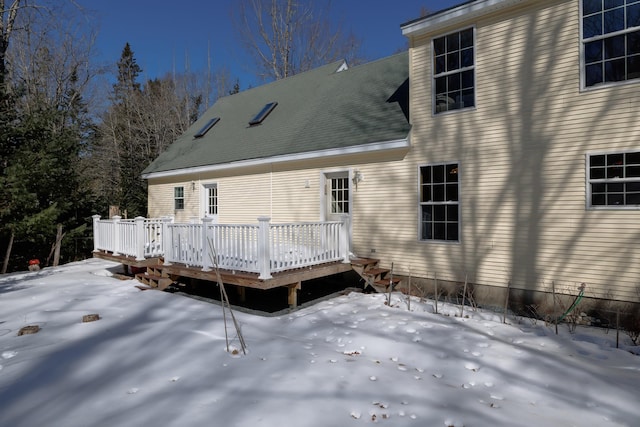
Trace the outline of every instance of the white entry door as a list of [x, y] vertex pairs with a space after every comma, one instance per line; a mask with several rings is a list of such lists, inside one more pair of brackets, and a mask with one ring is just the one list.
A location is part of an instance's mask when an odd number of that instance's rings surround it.
[[325, 193], [324, 208], [326, 220], [332, 221], [336, 221], [341, 219], [343, 215], [351, 215], [351, 199], [349, 173], [348, 171], [325, 173]]
[[203, 204], [205, 209], [204, 215], [208, 217], [212, 217], [214, 222], [217, 222], [218, 218], [218, 193], [217, 184], [204, 184]]

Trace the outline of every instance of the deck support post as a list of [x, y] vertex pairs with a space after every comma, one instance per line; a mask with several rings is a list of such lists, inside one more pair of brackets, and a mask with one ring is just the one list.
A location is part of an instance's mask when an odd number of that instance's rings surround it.
[[120, 243], [120, 221], [121, 217], [117, 215], [112, 217], [112, 219], [114, 223], [114, 249], [112, 253], [112, 254], [116, 256], [119, 255]]
[[270, 234], [270, 217], [262, 216], [258, 218], [259, 223], [258, 238], [258, 262], [260, 275], [259, 279], [263, 280], [272, 279], [271, 273]]
[[297, 291], [301, 289], [301, 282], [298, 282], [293, 284], [287, 285], [288, 291], [288, 301], [289, 307], [293, 309], [297, 308]]
[[246, 287], [242, 286], [237, 286], [237, 291], [239, 298], [240, 302], [245, 303], [246, 301]]
[[171, 248], [172, 250], [172, 237], [169, 226], [173, 221], [173, 217], [162, 217], [162, 249], [164, 257], [164, 265], [171, 265], [170, 259], [172, 256]]
[[99, 235], [99, 221], [101, 217], [101, 216], [96, 214], [92, 216], [93, 222], [93, 243], [94, 247], [93, 252], [98, 252], [99, 250], [99, 241], [103, 237]]
[[145, 259], [145, 251], [144, 244], [145, 246], [144, 229], [144, 224], [145, 218], [140, 216], [135, 218], [135, 249], [136, 253], [135, 260], [137, 261], [141, 261]]
[[202, 218], [202, 261], [203, 265], [202, 270], [205, 271], [210, 271], [213, 266], [212, 258], [214, 255], [209, 244], [207, 231], [208, 231], [209, 226], [213, 221], [213, 217], [208, 217], [206, 216]]

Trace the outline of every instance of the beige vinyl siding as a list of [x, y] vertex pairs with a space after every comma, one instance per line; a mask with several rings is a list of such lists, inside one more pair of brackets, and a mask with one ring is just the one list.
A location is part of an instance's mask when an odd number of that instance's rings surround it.
[[[580, 68], [579, 1], [567, 1], [528, 1], [526, 6], [413, 40], [411, 44], [411, 88], [412, 142], [414, 146], [403, 167], [415, 172], [418, 165], [444, 161], [460, 161], [462, 230], [460, 243], [417, 242], [417, 202], [408, 215], [397, 212], [393, 220], [397, 224], [412, 224], [416, 242], [388, 252], [410, 267], [413, 275], [463, 280], [466, 273], [480, 284], [503, 285], [510, 281], [515, 288], [548, 290], [552, 281], [564, 292], [576, 293], [580, 283], [587, 282], [587, 295], [637, 300], [640, 280], [640, 211], [586, 210], [586, 153], [603, 150], [610, 152], [639, 149], [638, 103], [640, 84], [634, 83], [585, 91], [580, 91]], [[476, 105], [474, 109], [438, 115], [432, 115], [430, 39], [452, 30], [460, 30], [472, 25], [476, 28]], [[381, 245], [395, 245], [391, 239]]]
[[[321, 219], [323, 173], [333, 170], [359, 171], [365, 179], [351, 189], [352, 237], [354, 254], [378, 258], [386, 268], [393, 264], [395, 274], [459, 281], [466, 279], [477, 284], [504, 286], [510, 282], [514, 288], [549, 291], [553, 281], [558, 291], [575, 294], [581, 282], [587, 283], [587, 296], [640, 300], [640, 210], [594, 210], [586, 208], [586, 157], [588, 153], [640, 150], [640, 82], [581, 91], [580, 82], [579, 0], [529, 1], [511, 9], [410, 40], [411, 122], [411, 149], [319, 159], [169, 179], [152, 179], [149, 183], [149, 216], [173, 215], [173, 186], [185, 186], [185, 219], [201, 216], [200, 197], [190, 193], [190, 183], [217, 182], [219, 195], [219, 222], [256, 222], [258, 216], [269, 215], [273, 222], [312, 221]], [[476, 106], [469, 109], [433, 115], [430, 38], [474, 26], [475, 30]], [[418, 200], [419, 166], [445, 162], [460, 162], [460, 242], [419, 241], [418, 232]]]
[[[166, 180], [149, 181], [148, 192], [148, 217], [157, 218], [168, 216], [174, 217], [177, 222], [188, 222], [192, 220], [196, 217], [197, 208], [199, 203], [197, 190], [192, 190], [192, 180], [182, 180], [173, 182]], [[174, 187], [184, 187], [184, 210], [174, 210]]]

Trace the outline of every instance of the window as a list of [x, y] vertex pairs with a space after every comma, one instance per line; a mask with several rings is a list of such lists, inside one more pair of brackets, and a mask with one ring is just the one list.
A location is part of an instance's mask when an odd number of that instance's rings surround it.
[[275, 102], [271, 102], [271, 103], [266, 104], [262, 109], [249, 123], [250, 127], [261, 123], [271, 112], [277, 105], [279, 103]]
[[475, 106], [474, 33], [473, 27], [465, 30], [447, 35], [433, 40], [434, 66], [434, 114]]
[[210, 185], [206, 187], [206, 194], [207, 202], [206, 200], [207, 210], [207, 215], [218, 215], [218, 204], [217, 185]]
[[194, 136], [194, 138], [200, 138], [206, 134], [213, 126], [217, 124], [220, 119], [219, 117], [214, 117], [207, 122]]
[[640, 151], [631, 152], [588, 155], [588, 205], [595, 208], [602, 207], [612, 207], [616, 208], [627, 207], [640, 207]]
[[349, 181], [348, 177], [336, 177], [330, 179], [330, 190], [331, 202], [330, 213], [333, 214], [349, 213]]
[[180, 210], [184, 209], [184, 187], [174, 187], [174, 209], [176, 210]]
[[420, 167], [420, 186], [419, 190], [420, 198], [420, 240], [459, 241], [459, 194], [458, 163], [447, 163]]
[[585, 87], [640, 78], [640, 0], [582, 0], [582, 35], [584, 70], [583, 83]]

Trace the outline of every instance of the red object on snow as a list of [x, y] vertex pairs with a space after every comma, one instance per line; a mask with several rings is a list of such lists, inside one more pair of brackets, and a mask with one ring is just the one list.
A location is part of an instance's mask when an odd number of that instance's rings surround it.
[[28, 264], [31, 265], [39, 265], [40, 263], [41, 262], [37, 259], [33, 259], [29, 260]]

